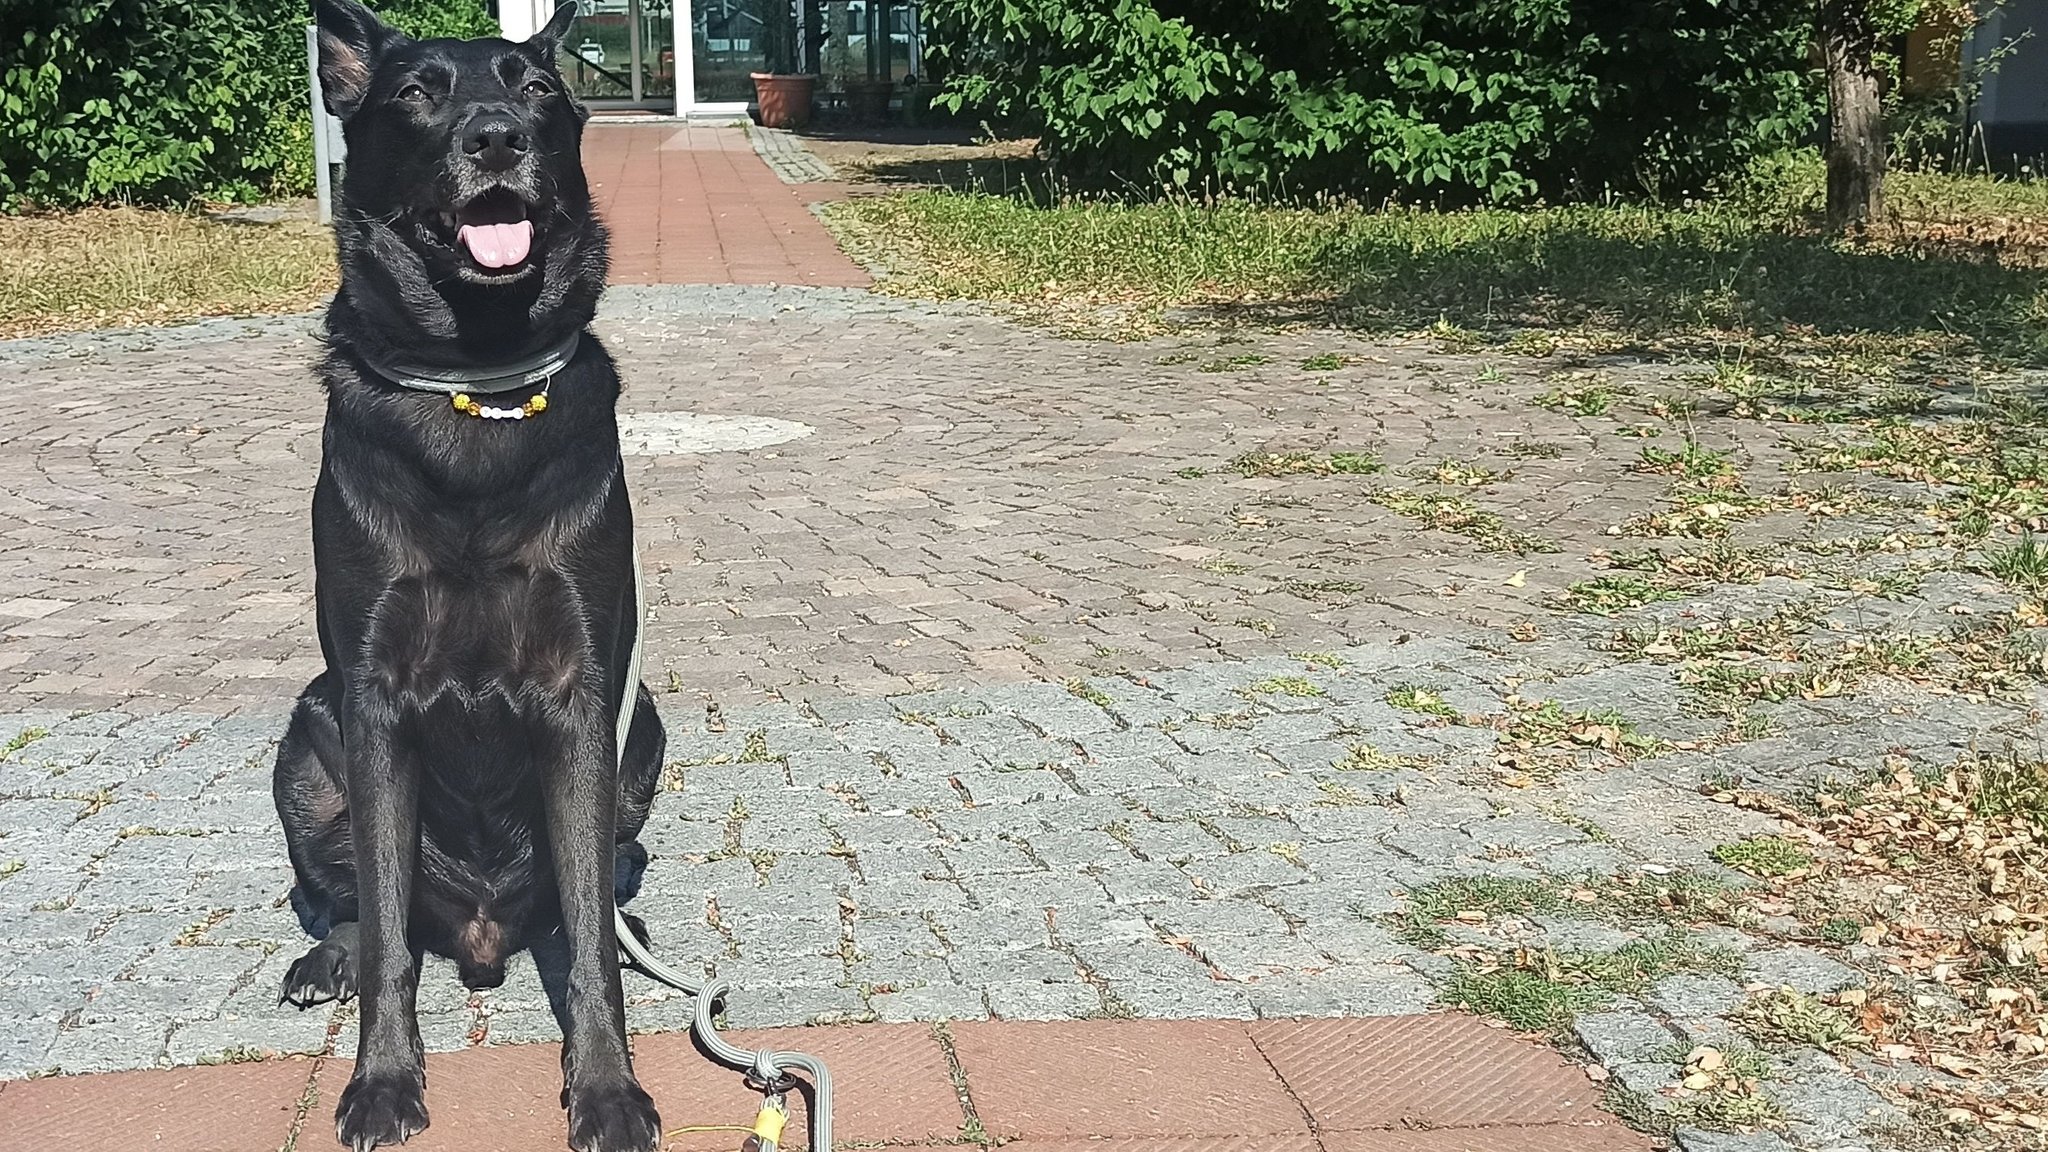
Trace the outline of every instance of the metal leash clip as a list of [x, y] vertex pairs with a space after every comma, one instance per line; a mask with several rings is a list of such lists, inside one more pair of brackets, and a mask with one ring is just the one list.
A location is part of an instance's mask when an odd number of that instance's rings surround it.
[[769, 1084], [758, 1084], [752, 1076], [747, 1077], [749, 1085], [763, 1092], [763, 1099], [754, 1119], [751, 1131], [741, 1146], [740, 1152], [778, 1152], [782, 1134], [789, 1117], [787, 1094], [797, 1086], [797, 1080], [785, 1074]]

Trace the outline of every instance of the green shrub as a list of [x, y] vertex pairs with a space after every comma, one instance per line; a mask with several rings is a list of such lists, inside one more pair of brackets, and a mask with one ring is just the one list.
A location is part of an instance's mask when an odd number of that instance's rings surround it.
[[1803, 135], [1816, 120], [1809, 61], [1812, 9], [1804, 0], [1473, 0], [1454, 4], [1403, 0], [926, 0], [932, 43], [951, 65], [944, 106], [977, 108], [1037, 133], [1055, 169], [1076, 182], [1099, 187], [1250, 187], [1285, 195], [1331, 190], [1366, 195], [1514, 202], [1539, 197], [1589, 197], [1612, 191], [1670, 196], [1700, 190]]
[[[241, 200], [307, 191], [312, 179], [303, 32], [308, 10], [288, 0], [57, 0], [39, 5], [5, 0], [11, 30], [0, 42], [0, 209], [71, 206], [95, 202], [179, 203], [201, 198]], [[489, 35], [496, 29], [479, 0], [389, 0], [378, 5], [396, 25], [418, 35]]]

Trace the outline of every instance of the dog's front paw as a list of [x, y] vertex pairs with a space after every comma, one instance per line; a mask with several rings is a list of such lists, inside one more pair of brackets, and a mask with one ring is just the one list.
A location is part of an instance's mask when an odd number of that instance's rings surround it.
[[649, 1152], [657, 1147], [660, 1137], [660, 1117], [650, 1096], [633, 1079], [622, 1080], [568, 1091], [569, 1146], [577, 1152]]
[[404, 1073], [364, 1075], [359, 1071], [342, 1093], [336, 1112], [336, 1132], [338, 1141], [357, 1152], [366, 1152], [379, 1146], [401, 1144], [428, 1126], [423, 1084], [418, 1076]]
[[357, 994], [352, 958], [345, 946], [329, 941], [316, 946], [291, 965], [284, 979], [281, 1000], [302, 1009], [330, 1001], [345, 1001]]

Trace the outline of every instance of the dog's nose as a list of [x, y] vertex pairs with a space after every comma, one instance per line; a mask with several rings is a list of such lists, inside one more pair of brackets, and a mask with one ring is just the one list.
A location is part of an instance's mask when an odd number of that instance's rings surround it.
[[509, 116], [483, 115], [472, 120], [464, 134], [463, 147], [465, 153], [486, 170], [503, 171], [517, 165], [529, 149], [529, 138]]

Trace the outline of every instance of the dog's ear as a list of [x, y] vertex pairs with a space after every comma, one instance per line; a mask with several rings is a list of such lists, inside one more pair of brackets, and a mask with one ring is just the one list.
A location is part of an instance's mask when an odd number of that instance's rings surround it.
[[526, 42], [545, 58], [552, 58], [566, 38], [577, 16], [577, 4], [572, 0], [565, 0], [556, 10], [545, 26], [539, 30]]
[[312, 0], [318, 35], [318, 72], [326, 106], [333, 115], [346, 121], [361, 105], [380, 53], [406, 37], [382, 22], [377, 15], [356, 0]]

